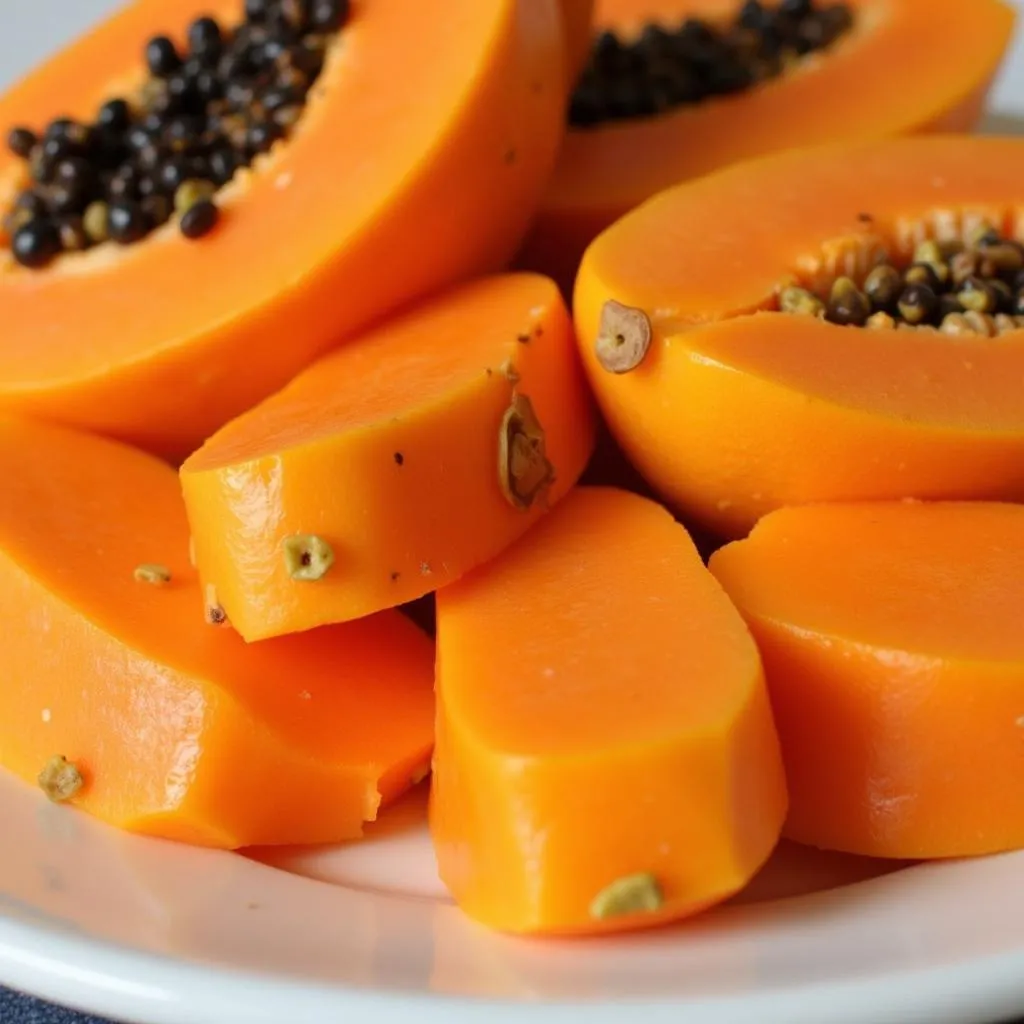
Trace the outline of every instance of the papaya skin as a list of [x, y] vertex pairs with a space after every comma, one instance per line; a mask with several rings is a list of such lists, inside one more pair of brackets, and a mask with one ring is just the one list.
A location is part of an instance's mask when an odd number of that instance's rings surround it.
[[[461, 0], [446, 9], [446, 32], [436, 32], [436, 10], [398, 0], [357, 3], [342, 44], [335, 48], [293, 138], [221, 193], [222, 223], [200, 245], [183, 239], [172, 224], [125, 252], [106, 245], [59, 261], [46, 271], [26, 271], [0, 252], [0, 298], [5, 324], [0, 354], [0, 407], [123, 438], [162, 455], [183, 458], [225, 422], [279, 388], [314, 358], [386, 313], [458, 281], [504, 267], [521, 240], [553, 164], [563, 131], [565, 87], [564, 44], [556, 0]], [[143, 42], [157, 29], [179, 36], [192, 16], [209, 13], [234, 24], [241, 0], [138, 0], [0, 97], [0, 125], [39, 125], [60, 114], [90, 119], [101, 102], [139, 80]], [[6, 207], [22, 174], [20, 162], [5, 152], [0, 157], [0, 206]]]
[[710, 566], [748, 622], [761, 650], [784, 755], [791, 800], [785, 835], [807, 844], [874, 857], [917, 859], [985, 854], [1024, 847], [1024, 744], [1024, 647], [1018, 613], [1024, 602], [1024, 508], [1005, 504], [905, 502], [803, 507], [774, 512], [761, 521], [748, 539], [732, 543], [712, 556]]
[[[660, 496], [679, 512], [723, 537], [739, 537], [771, 509], [808, 502], [907, 498], [1017, 500], [1024, 496], [1024, 413], [1017, 394], [1024, 367], [1024, 333], [1015, 330], [997, 339], [946, 336], [925, 331], [875, 332], [775, 312], [777, 289], [797, 280], [822, 285], [841, 271], [865, 272], [870, 254], [880, 247], [905, 260], [927, 229], [939, 237], [959, 237], [986, 219], [1018, 237], [1018, 175], [1024, 144], [1013, 140], [933, 136], [805, 151], [764, 159], [664, 193], [605, 232], [588, 251], [576, 286], [576, 319], [585, 365], [601, 409], [621, 447]], [[631, 373], [615, 375], [602, 370], [594, 350], [603, 305], [609, 298], [650, 312], [655, 337], [644, 363]], [[749, 216], [757, 195], [757, 217]]]
[[[78, 808], [129, 831], [213, 847], [332, 842], [356, 838], [382, 805], [407, 790], [429, 760], [433, 728], [433, 644], [399, 612], [251, 648], [228, 626], [206, 625], [199, 582], [189, 562], [188, 530], [176, 475], [165, 463], [119, 444], [55, 426], [3, 418], [0, 422], [0, 468], [7, 482], [0, 497], [0, 610], [10, 634], [0, 653], [0, 764], [32, 784], [47, 760], [60, 753], [82, 771], [86, 786], [70, 801]], [[171, 572], [162, 586], [134, 579], [136, 566], [156, 559]]]
[[[438, 719], [430, 822], [442, 878], [461, 908], [480, 923], [508, 932], [527, 934], [598, 934], [638, 928], [688, 916], [739, 891], [774, 849], [786, 808], [786, 792], [778, 745], [757, 651], [735, 610], [704, 567], [686, 532], [660, 506], [636, 495], [605, 488], [578, 488], [505, 555], [438, 593]], [[617, 880], [648, 875], [661, 890], [647, 913], [595, 917], [595, 899]]]
[[[519, 259], [522, 266], [549, 274], [569, 290], [588, 242], [624, 214], [660, 191], [735, 163], [782, 150], [842, 141], [855, 142], [921, 132], [967, 132], [974, 128], [1014, 27], [1014, 9], [1000, 0], [971, 2], [920, 0], [850, 0], [857, 19], [855, 28], [832, 48], [806, 61], [799, 69], [737, 96], [717, 98], [642, 121], [569, 132], [533, 230]], [[597, 0], [594, 23], [633, 37], [652, 16], [672, 25], [691, 15], [717, 20], [735, 17], [738, 0]]]
[[[560, 500], [581, 474], [593, 448], [595, 428], [592, 405], [579, 362], [570, 317], [553, 281], [534, 275], [501, 275], [464, 286], [388, 323], [311, 367], [277, 395], [225, 427], [182, 465], [181, 478], [202, 580], [214, 586], [234, 626], [249, 641], [361, 616], [413, 600], [448, 583], [500, 552]], [[501, 452], [502, 431], [513, 409], [527, 411], [540, 423], [547, 469], [539, 464], [518, 503], [502, 488], [511, 482]], [[315, 583], [291, 577], [281, 551], [287, 537], [315, 533], [332, 545], [336, 563]]]

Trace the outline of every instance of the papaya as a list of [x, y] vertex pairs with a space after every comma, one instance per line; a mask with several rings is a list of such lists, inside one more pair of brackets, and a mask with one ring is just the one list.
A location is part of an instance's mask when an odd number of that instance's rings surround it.
[[1019, 620], [1024, 601], [1024, 508], [1007, 504], [894, 502], [806, 506], [776, 511], [763, 518], [748, 538], [728, 545], [712, 556], [710, 567], [745, 618], [760, 648], [785, 760], [791, 802], [784, 834], [802, 843], [872, 857], [917, 859], [983, 854], [1024, 847], [1024, 716], [1024, 645]]
[[567, 51], [567, 67], [570, 77], [570, 83], [575, 84], [576, 79], [587, 63], [591, 47], [593, 13], [595, 0], [560, 0]]
[[702, 563], [684, 528], [653, 501], [615, 489], [580, 487], [505, 554], [438, 593], [437, 732], [430, 818], [440, 874], [457, 902], [472, 918], [505, 932], [539, 934], [595, 934], [638, 928], [692, 914], [736, 893], [755, 875], [776, 844], [786, 810], [786, 790], [779, 747], [757, 649], [737, 612]]
[[557, 167], [520, 260], [523, 267], [549, 273], [570, 289], [587, 243], [621, 216], [662, 190], [744, 160], [787, 149], [843, 141], [855, 142], [924, 131], [967, 131], [977, 124], [987, 92], [1014, 30], [1014, 11], [1002, 0], [905, 0], [893, 5], [874, 0], [743, 3], [739, 0], [599, 0], [594, 16], [597, 27], [591, 65], [578, 86], [569, 131]]
[[1024, 497], [1024, 411], [1017, 394], [1024, 371], [1022, 260], [1016, 200], [1024, 143], [1010, 139], [931, 136], [831, 147], [767, 157], [667, 191], [611, 227], [587, 251], [576, 289], [577, 326], [588, 375], [609, 426], [627, 455], [662, 498], [683, 515], [726, 537], [742, 536], [765, 513], [782, 506], [824, 501], [915, 498], [1017, 500]]
[[277, 390], [314, 358], [389, 312], [466, 278], [501, 269], [516, 250], [551, 171], [563, 133], [566, 88], [563, 39], [556, 0], [459, 0], [446, 6], [443, 32], [433, 6], [390, 0], [356, 4], [331, 0], [312, 5], [270, 0], [243, 0], [137, 0], [0, 96], [0, 121], [11, 148], [0, 156], [0, 299], [5, 321], [0, 353], [0, 408], [87, 428], [180, 460], [228, 420]]
[[521, 273], [481, 279], [405, 313], [313, 365], [279, 393], [221, 429], [181, 466], [181, 478], [201, 579], [214, 588], [234, 627], [249, 641], [354, 618], [410, 601], [449, 583], [513, 542], [566, 493], [582, 472], [593, 448], [594, 420], [569, 314], [552, 280]]
[[0, 612], [9, 633], [0, 653], [0, 765], [29, 782], [38, 782], [52, 799], [69, 803], [123, 829], [210, 847], [329, 842], [359, 837], [362, 824], [423, 776], [433, 744], [433, 644], [398, 611], [299, 638], [286, 638], [250, 648], [230, 629], [189, 563], [188, 527], [175, 471], [165, 463], [121, 444], [54, 425], [4, 418], [0, 422]]

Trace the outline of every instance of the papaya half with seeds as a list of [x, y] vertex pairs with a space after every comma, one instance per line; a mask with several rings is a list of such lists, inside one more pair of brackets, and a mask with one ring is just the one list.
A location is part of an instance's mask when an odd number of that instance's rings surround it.
[[[565, 92], [564, 42], [556, 0], [458, 0], [446, 6], [442, 32], [433, 6], [396, 0], [353, 3], [351, 18], [329, 46], [323, 69], [290, 136], [230, 180], [215, 196], [221, 222], [204, 238], [191, 242], [170, 222], [132, 246], [104, 243], [36, 270], [16, 265], [6, 240], [0, 246], [0, 301], [4, 324], [0, 355], [0, 407], [89, 428], [173, 457], [187, 454], [226, 421], [277, 389], [317, 355], [388, 311], [460, 280], [502, 267], [518, 246], [553, 164], [563, 131]], [[139, 0], [45, 64], [0, 99], [0, 126], [39, 129], [61, 115], [92, 123], [105, 100], [136, 96], [146, 77], [142, 56], [147, 39], [166, 31], [183, 51], [186, 24], [200, 15], [213, 15], [226, 27], [242, 18], [242, 0]], [[0, 210], [6, 211], [25, 182], [24, 160], [0, 154]]]
[[[752, 67], [707, 64], [708, 42], [696, 39], [696, 64], [672, 44], [665, 53], [643, 47], [642, 30], [652, 22], [674, 32], [686, 18], [699, 19], [727, 33], [741, 15], [741, 0], [599, 0], [594, 13], [597, 32], [613, 30], [626, 47], [638, 43], [628, 57], [649, 95], [636, 95], [635, 71], [613, 79], [608, 109], [588, 113], [597, 122], [570, 130], [533, 231], [520, 258], [522, 267], [548, 273], [570, 288], [585, 246], [615, 220], [657, 192], [739, 161], [791, 148], [845, 141], [858, 142], [906, 133], [970, 130], [979, 118], [988, 89], [1011, 37], [1015, 14], [1003, 0], [900, 0], [847, 0], [853, 23], [826, 48], [800, 56], [803, 43], [781, 53], [784, 70], [744, 88], [745, 82], [765, 76], [764, 62], [757, 58]], [[622, 105], [647, 100], [659, 112], [629, 119], [621, 117]], [[730, 93], [714, 95], [719, 76]], [[817, 0], [814, 10], [837, 7]], [[766, 2], [761, 8], [770, 12], [780, 5]]]
[[[1019, 399], [1024, 372], [1024, 331], [1016, 328], [998, 336], [944, 333], [933, 327], [892, 330], [864, 329], [779, 310], [779, 291], [795, 282], [819, 293], [840, 274], [860, 283], [879, 258], [904, 267], [928, 237], [954, 248], [987, 223], [1021, 261], [1020, 249], [1024, 142], [1007, 139], [933, 136], [833, 147], [768, 157], [668, 191], [617, 223], [588, 248], [577, 283], [576, 312], [580, 343], [591, 383], [612, 431], [632, 462], [670, 506], [724, 536], [739, 536], [773, 508], [821, 501], [920, 498], [1021, 500], [1024, 496], [1024, 408]], [[642, 314], [651, 324], [651, 341], [643, 360], [627, 373], [607, 371], [598, 357], [597, 340], [618, 309], [610, 300]]]

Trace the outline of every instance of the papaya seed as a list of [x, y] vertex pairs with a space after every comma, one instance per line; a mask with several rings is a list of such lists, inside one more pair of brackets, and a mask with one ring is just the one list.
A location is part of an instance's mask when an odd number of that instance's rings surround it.
[[958, 300], [965, 310], [986, 313], [994, 312], [997, 304], [996, 294], [988, 282], [978, 277], [973, 276], [964, 281], [957, 295]]
[[181, 216], [201, 200], [210, 198], [216, 193], [216, 186], [210, 181], [203, 179], [187, 179], [177, 188], [174, 194], [174, 211]]
[[215, 585], [211, 584], [207, 584], [204, 591], [205, 601], [205, 614], [206, 622], [211, 625], [224, 625], [227, 621], [227, 616], [225, 611], [219, 601]]
[[171, 581], [172, 573], [166, 566], [156, 563], [144, 563], [134, 567], [133, 578], [137, 582], [158, 586], [165, 585]]
[[903, 287], [903, 282], [901, 276], [894, 266], [886, 263], [875, 267], [868, 275], [864, 283], [864, 291], [876, 311], [894, 312], [899, 295]]
[[606, 920], [623, 916], [656, 912], [664, 906], [664, 897], [662, 889], [656, 877], [650, 873], [639, 873], [618, 879], [600, 892], [592, 901], [589, 908], [590, 916], [596, 920]]
[[62, 755], [55, 755], [49, 759], [37, 777], [38, 784], [49, 800], [55, 803], [67, 802], [75, 797], [84, 786], [84, 778], [78, 767]]
[[614, 300], [608, 300], [602, 310], [599, 331], [595, 344], [595, 351], [599, 362], [606, 371], [617, 374], [628, 373], [641, 365], [649, 352], [653, 334], [650, 319], [644, 311], [625, 305]]
[[879, 311], [871, 315], [866, 321], [865, 326], [871, 329], [893, 329], [896, 325], [895, 319], [889, 314], [883, 311]]
[[852, 279], [844, 276], [836, 279], [832, 286], [827, 309], [828, 319], [834, 323], [847, 326], [863, 326], [872, 312], [871, 303], [867, 295], [859, 290]]
[[924, 323], [931, 318], [938, 306], [938, 299], [935, 293], [927, 284], [911, 284], [904, 289], [898, 301], [899, 313], [907, 324], [916, 326]]
[[790, 285], [782, 290], [779, 297], [780, 310], [787, 313], [819, 317], [824, 315], [826, 311], [825, 304], [815, 295], [805, 288]]
[[537, 417], [531, 402], [526, 395], [515, 395], [503, 418], [499, 432], [498, 477], [502, 493], [513, 507], [525, 511], [544, 498], [554, 479], [554, 468], [546, 456], [545, 432]]
[[312, 582], [322, 579], [333, 566], [335, 559], [334, 551], [330, 544], [319, 536], [307, 534], [297, 534], [284, 539], [282, 546], [285, 565], [289, 575], [294, 580]]

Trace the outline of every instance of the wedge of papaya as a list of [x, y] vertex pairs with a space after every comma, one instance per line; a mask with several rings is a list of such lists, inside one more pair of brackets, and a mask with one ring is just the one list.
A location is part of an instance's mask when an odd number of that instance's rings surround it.
[[1024, 716], [1024, 638], [1019, 613], [1024, 604], [1024, 507], [991, 503], [862, 503], [785, 509], [765, 516], [748, 539], [730, 544], [712, 556], [710, 567], [745, 617], [761, 650], [783, 749], [791, 799], [786, 835], [812, 845], [875, 857], [926, 858], [980, 854], [1024, 847]]
[[[1015, 500], [1024, 496], [1024, 408], [1017, 397], [1024, 372], [1024, 334], [1009, 313], [971, 318], [978, 329], [947, 334], [965, 315], [939, 320], [941, 308], [916, 329], [861, 329], [832, 322], [831, 294], [838, 276], [861, 285], [878, 260], [897, 265], [897, 289], [907, 289], [908, 264], [937, 238], [944, 252], [981, 242], [949, 260], [936, 256], [935, 268], [953, 282], [963, 263], [977, 273], [956, 300], [974, 303], [966, 292], [996, 290], [1013, 311], [1021, 259], [1020, 238], [1017, 173], [1024, 160], [1024, 143], [1007, 139], [922, 137], [772, 156], [666, 192], [609, 229], [587, 252], [576, 291], [578, 329], [589, 376], [609, 424], [627, 454], [664, 500], [725, 536], [739, 536], [771, 508], [815, 501], [917, 497]], [[779, 305], [789, 285], [812, 307], [812, 316], [782, 311]], [[608, 354], [623, 330], [642, 349]], [[991, 264], [997, 253], [1010, 261], [1006, 270]]]
[[[515, 251], [549, 174], [562, 136], [565, 96], [563, 42], [556, 0], [459, 0], [446, 6], [442, 32], [433, 6], [396, 0], [351, 4], [351, 15], [335, 34], [313, 33], [297, 44], [286, 22], [279, 34], [261, 22], [243, 27], [252, 43], [232, 54], [232, 67], [204, 67], [203, 30], [184, 28], [199, 15], [217, 18], [225, 40], [240, 22], [242, 0], [138, 0], [0, 97], [0, 125], [60, 136], [85, 164], [88, 194], [126, 196], [137, 208], [115, 212], [95, 230], [129, 240], [167, 215], [149, 201], [186, 176], [228, 176], [236, 162], [247, 162], [213, 196], [220, 222], [199, 241], [186, 238], [175, 217], [133, 244], [102, 243], [81, 252], [66, 251], [43, 268], [27, 269], [12, 258], [12, 236], [0, 239], [0, 306], [5, 311], [0, 361], [0, 406], [108, 433], [165, 454], [184, 456], [228, 419], [279, 388], [314, 357], [387, 311], [462, 279], [501, 268]], [[6, 212], [29, 180], [26, 161], [6, 151], [0, 158], [0, 211]], [[46, 256], [54, 235], [49, 226], [18, 242], [26, 259]], [[293, 17], [277, 3], [251, 5], [264, 19]], [[143, 139], [112, 127], [132, 111]], [[37, 168], [44, 184], [60, 173], [40, 156]], [[109, 184], [128, 163], [135, 169], [127, 186]], [[53, 213], [51, 186], [43, 184], [43, 214]], [[74, 244], [84, 226], [60, 223]], [[104, 106], [113, 98], [127, 98], [130, 112]], [[147, 57], [160, 74], [144, 71], [143, 49], [154, 36]], [[204, 231], [211, 225], [200, 218], [188, 230]]]
[[568, 313], [554, 283], [537, 275], [501, 275], [466, 285], [404, 315], [313, 365], [281, 392], [223, 428], [182, 465], [181, 477], [202, 580], [215, 588], [234, 626], [249, 641], [358, 617], [412, 600], [447, 584], [509, 545], [568, 491], [584, 469], [593, 447], [594, 419]]
[[691, 914], [736, 892], [756, 873], [774, 848], [786, 809], [786, 792], [778, 744], [757, 651], [742, 621], [703, 565], [685, 530], [654, 502], [613, 488], [579, 488], [506, 554], [438, 594], [438, 739], [430, 820], [442, 878], [464, 911], [489, 926], [517, 933], [588, 934], [635, 928]]
[[[900, 0], [849, 0], [843, 3], [788, 3], [783, 8], [807, 10], [804, 25], [771, 2], [744, 5], [738, 0], [599, 0], [596, 6], [597, 109], [592, 78], [583, 80], [577, 100], [587, 124], [572, 127], [522, 260], [523, 267], [544, 271], [570, 287], [585, 247], [600, 231], [643, 201], [666, 188], [745, 159], [790, 148], [844, 140], [857, 141], [913, 132], [969, 130], [977, 121], [991, 81], [1012, 35], [1014, 10], [1001, 0]], [[717, 31], [719, 40], [736, 40], [740, 61], [724, 61], [722, 45], [713, 46], [695, 26], [698, 19]], [[827, 22], [845, 10], [852, 15], [848, 29]], [[608, 46], [608, 31], [623, 43], [618, 49]], [[651, 28], [651, 24], [672, 35], [667, 43]], [[802, 53], [821, 39], [827, 46]]]
[[[0, 432], [0, 611], [8, 634], [0, 652], [0, 765], [33, 783], [39, 775], [48, 793], [125, 829], [213, 847], [336, 841], [359, 836], [363, 822], [421, 777], [433, 743], [433, 646], [426, 636], [397, 611], [252, 649], [229, 628], [204, 621], [204, 596], [189, 561], [188, 529], [176, 475], [166, 464], [120, 444], [53, 426], [2, 418]], [[214, 605], [206, 610], [213, 621], [221, 617]]]
[[570, 83], [574, 83], [586, 64], [591, 47], [593, 17], [595, 0], [561, 0], [563, 23], [568, 56], [567, 65], [570, 76]]

